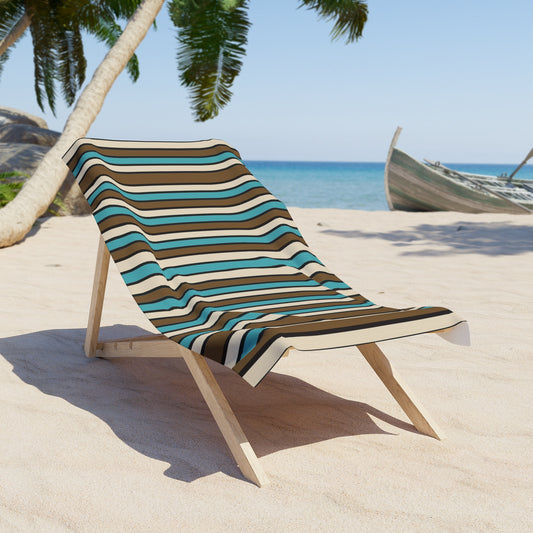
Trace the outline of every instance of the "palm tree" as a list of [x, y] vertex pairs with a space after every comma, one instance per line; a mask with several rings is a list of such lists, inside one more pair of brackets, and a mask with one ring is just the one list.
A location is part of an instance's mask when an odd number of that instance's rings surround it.
[[[249, 23], [246, 16], [247, 0], [169, 0], [169, 8], [172, 20], [177, 27], [180, 46], [178, 54], [178, 66], [182, 73], [180, 80], [192, 90], [195, 117], [199, 120], [205, 120], [216, 115], [221, 107], [227, 103], [231, 95], [230, 86], [241, 68]], [[68, 118], [61, 136], [55, 145], [45, 156], [31, 179], [25, 185], [14, 200], [0, 210], [0, 247], [10, 245], [22, 239], [30, 229], [37, 217], [43, 214], [54, 198], [66, 175], [66, 168], [60, 158], [77, 138], [84, 136], [99, 112], [106, 96], [115, 80], [122, 71], [153, 23], [165, 0], [142, 0], [122, 33], [95, 72], [92, 79], [82, 92], [73, 111]], [[331, 34], [333, 38], [346, 37], [348, 43], [360, 38], [367, 16], [367, 4], [362, 0], [301, 0], [300, 6], [315, 10], [322, 17], [336, 20]]]
[[[110, 47], [115, 43], [122, 31], [118, 23], [119, 19], [129, 20], [141, 0], [108, 0], [104, 1], [66, 0], [60, 2], [56, 0], [0, 0], [0, 72], [12, 49], [28, 28], [32, 36], [36, 100], [43, 111], [45, 98], [53, 114], [55, 114], [56, 80], [60, 84], [63, 97], [69, 106], [73, 104], [78, 91], [85, 81], [86, 62], [82, 39], [82, 31], [86, 31]], [[133, 81], [137, 80], [139, 73], [137, 56], [133, 55], [128, 63], [127, 70]]]

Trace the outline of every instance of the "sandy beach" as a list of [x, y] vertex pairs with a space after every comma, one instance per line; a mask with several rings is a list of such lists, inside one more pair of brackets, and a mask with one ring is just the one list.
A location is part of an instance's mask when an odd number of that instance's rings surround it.
[[[243, 478], [182, 359], [91, 360], [84, 357], [83, 346], [99, 232], [92, 217], [58, 217], [43, 220], [22, 243], [0, 251], [0, 532], [74, 532], [314, 531], [437, 531], [528, 532], [533, 530], [533, 216], [487, 214], [375, 212], [294, 208], [290, 210], [312, 249], [341, 278], [374, 302], [391, 306], [440, 305], [448, 307], [470, 322], [472, 347], [455, 346], [432, 334], [381, 343], [383, 351], [445, 433], [442, 442], [419, 434], [355, 348], [323, 352], [291, 352], [255, 390], [228, 369], [210, 365], [272, 483], [260, 489]], [[119, 338], [152, 331], [112, 264], [100, 332], [103, 338]]]

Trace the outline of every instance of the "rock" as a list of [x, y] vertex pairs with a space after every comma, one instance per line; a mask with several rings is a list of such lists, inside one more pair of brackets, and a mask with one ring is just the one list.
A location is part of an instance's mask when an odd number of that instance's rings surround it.
[[[5, 178], [3, 179], [14, 182], [24, 182], [29, 179], [36, 169], [44, 156], [55, 143], [60, 133], [47, 129], [47, 123], [42, 119], [18, 110], [0, 106], [0, 174], [15, 172], [24, 174]], [[91, 212], [89, 206], [78, 185], [69, 171], [65, 180], [62, 185], [54, 202], [43, 216], [60, 215], [83, 215]]]
[[8, 123], [6, 124], [0, 125], [0, 143], [21, 143], [32, 144], [49, 147], [53, 146], [61, 134], [58, 132], [35, 126], [27, 124]]
[[45, 120], [41, 118], [19, 110], [11, 108], [5, 107], [0, 106], [0, 124], [16, 123], [17, 124], [26, 124], [42, 128], [47, 129], [47, 124]]
[[35, 144], [15, 143], [10, 143], [0, 142], [0, 173], [9, 172], [20, 172], [31, 176], [39, 164], [41, 160], [51, 147], [47, 146], [40, 146]]

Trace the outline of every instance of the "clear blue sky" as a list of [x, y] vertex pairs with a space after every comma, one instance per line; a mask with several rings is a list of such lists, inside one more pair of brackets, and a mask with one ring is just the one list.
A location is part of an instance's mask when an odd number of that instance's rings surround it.
[[[117, 80], [89, 134], [96, 137], [130, 139], [185, 139], [222, 138], [237, 147], [245, 159], [352, 161], [383, 161], [397, 124], [404, 127], [398, 146], [416, 157], [452, 162], [518, 163], [533, 145], [533, 0], [450, 0], [442, 3], [424, 0], [369, 1], [369, 17], [362, 40], [350, 45], [329, 40], [331, 24], [317, 18], [316, 13], [297, 8], [298, 0], [251, 0], [249, 43], [243, 69], [234, 86], [232, 103], [215, 119], [201, 125], [193, 121], [186, 92], [178, 83], [175, 33], [164, 6], [158, 18], [158, 31], [151, 30], [138, 50], [142, 78], [133, 85], [125, 73]], [[29, 34], [20, 42], [5, 67], [0, 83], [0, 105], [19, 108], [44, 117], [52, 129], [62, 129], [69, 111], [60, 105], [55, 119], [50, 112], [43, 114], [34, 100], [31, 44]], [[87, 40], [88, 80], [105, 52], [105, 47]]]

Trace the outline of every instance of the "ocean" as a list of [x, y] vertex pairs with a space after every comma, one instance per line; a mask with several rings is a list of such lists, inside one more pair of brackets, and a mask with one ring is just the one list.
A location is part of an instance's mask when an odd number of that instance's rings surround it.
[[[271, 192], [288, 206], [308, 208], [333, 208], [375, 211], [380, 210], [388, 210], [384, 187], [384, 171], [385, 163], [375, 162], [300, 162], [278, 161], [245, 161], [246, 166]], [[464, 164], [442, 163], [446, 166], [461, 171], [491, 175], [510, 174], [517, 165], [491, 164]], [[533, 179], [533, 165], [526, 165], [517, 173], [518, 178]]]

